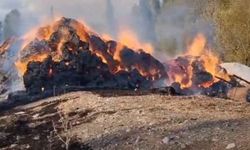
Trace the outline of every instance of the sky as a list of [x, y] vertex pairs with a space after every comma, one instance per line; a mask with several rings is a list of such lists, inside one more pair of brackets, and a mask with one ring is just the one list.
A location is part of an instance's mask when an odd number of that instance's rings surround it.
[[[22, 18], [27, 24], [31, 25], [38, 24], [49, 17], [51, 13], [51, 8], [53, 5], [54, 13], [60, 16], [70, 17], [83, 20], [95, 28], [100, 28], [106, 20], [105, 18], [106, 4], [106, 0], [0, 0], [0, 20], [4, 20], [5, 15], [13, 9], [18, 9], [21, 13]], [[137, 1], [135, 0], [112, 0], [113, 6], [114, 4], [114, 9], [115, 15], [117, 19], [122, 19], [129, 15], [131, 9]]]
[[[110, 22], [107, 18], [106, 11], [106, 4], [107, 0], [0, 0], [0, 21], [3, 20], [5, 15], [12, 9], [18, 9], [21, 13], [22, 20], [21, 29], [21, 34], [29, 31], [33, 27], [37, 27], [43, 25], [45, 21], [47, 23], [51, 15], [51, 8], [53, 5], [55, 16], [62, 16], [69, 17], [82, 20], [96, 32], [101, 34], [106, 33], [110, 34]], [[203, 33], [207, 36], [209, 40], [213, 40], [213, 30], [211, 24], [202, 20], [197, 14], [193, 14], [193, 8], [185, 3], [181, 5], [175, 6], [168, 6], [172, 8], [164, 9], [158, 18], [158, 22], [160, 21], [161, 26], [157, 30], [158, 38], [166, 39], [173, 43], [172, 41], [177, 41], [178, 49], [182, 50], [186, 44], [185, 35], [195, 35], [198, 31]], [[111, 0], [114, 7], [114, 12], [115, 22], [118, 27], [122, 25], [128, 26], [134, 30], [138, 34], [137, 28], [130, 24], [132, 22], [136, 19], [131, 14], [131, 10], [137, 3], [138, 5], [139, 0]], [[143, 25], [139, 25], [140, 29], [145, 27]], [[144, 40], [142, 36], [140, 40]]]

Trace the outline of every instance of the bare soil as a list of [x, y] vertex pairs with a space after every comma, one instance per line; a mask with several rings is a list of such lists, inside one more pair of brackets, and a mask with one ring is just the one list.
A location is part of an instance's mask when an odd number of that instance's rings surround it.
[[69, 149], [144, 149], [148, 150], [155, 149], [205, 149], [212, 149], [216, 150], [227, 149], [250, 149], [250, 104], [242, 101], [237, 101], [206, 97], [204, 96], [192, 96], [186, 97], [147, 93], [120, 91], [99, 91], [97, 92], [74, 92], [55, 97], [45, 99], [5, 111], [0, 113], [0, 149], [65, 149], [65, 143], [61, 142], [67, 138], [71, 140], [69, 143]]

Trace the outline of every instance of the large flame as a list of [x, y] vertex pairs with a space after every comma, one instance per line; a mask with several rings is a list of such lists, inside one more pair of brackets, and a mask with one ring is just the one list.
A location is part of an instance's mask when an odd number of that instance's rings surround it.
[[17, 61], [15, 64], [20, 74], [22, 75], [26, 72], [28, 63], [32, 61], [39, 61], [41, 62], [48, 57], [48, 54], [42, 54], [38, 55], [35, 55], [31, 57], [27, 60], [23, 61]]
[[227, 80], [225, 81], [229, 81], [230, 79], [229, 75], [224, 72], [221, 71], [222, 68], [219, 67], [220, 63], [221, 63], [219, 57], [213, 53], [211, 49], [207, 48], [207, 41], [204, 35], [200, 33], [193, 39], [193, 40], [191, 44], [188, 47], [188, 48], [185, 53], [180, 56], [180, 58], [185, 58], [186, 62], [182, 64], [177, 64], [179, 63], [175, 61], [170, 63], [170, 68], [169, 72], [172, 82], [176, 82], [181, 84], [181, 88], [189, 88], [193, 86], [192, 80], [194, 75], [193, 68], [192, 64], [196, 61], [198, 61], [203, 64], [202, 65], [204, 70], [205, 71], [209, 73], [213, 76], [213, 79], [207, 82], [205, 82], [198, 86], [204, 87], [206, 88], [219, 81], [218, 77]]
[[[133, 31], [128, 28], [123, 28], [117, 35], [118, 42], [115, 42], [115, 47], [108, 43], [114, 41], [110, 35], [104, 34], [101, 36], [91, 31], [91, 29], [82, 22], [84, 21], [79, 22], [74, 20], [67, 22], [69, 26], [62, 26], [62, 19], [56, 22], [41, 28], [37, 28], [33, 29], [24, 36], [22, 49], [20, 53], [25, 54], [27, 49], [30, 51], [30, 47], [26, 48], [27, 44], [29, 47], [32, 43], [35, 48], [31, 55], [27, 54], [27, 57], [23, 58], [16, 62], [16, 66], [21, 74], [23, 75], [27, 69], [28, 63], [32, 61], [39, 61], [41, 62], [49, 56], [52, 56], [53, 61], [59, 62], [61, 57], [63, 48], [68, 41], [74, 44], [74, 42], [79, 42], [78, 38], [83, 41], [89, 44], [91, 52], [93, 53], [101, 59], [103, 63], [108, 64], [110, 71], [115, 74], [122, 70], [128, 71], [135, 69], [144, 77], [150, 77], [150, 80], [160, 79], [164, 74], [168, 74], [170, 83], [178, 82], [182, 89], [187, 88], [191, 88], [195, 86], [206, 88], [219, 81], [219, 78], [229, 81], [230, 77], [224, 72], [222, 72], [219, 66], [220, 60], [207, 45], [207, 41], [204, 35], [200, 33], [196, 36], [187, 48], [185, 52], [177, 58], [168, 62], [166, 68], [162, 68], [160, 64], [147, 55], [153, 55], [153, 46], [150, 44], [141, 42]], [[199, 85], [194, 85], [194, 79], [196, 75], [194, 63], [198, 63], [202, 71], [208, 73], [212, 76], [212, 79], [199, 83]], [[143, 55], [143, 58], [132, 60], [137, 62], [132, 64], [124, 61], [130, 61], [130, 60], [121, 56], [122, 55], [131, 54], [130, 51], [133, 51], [133, 55]], [[67, 49], [74, 51], [74, 48], [70, 47]], [[102, 50], [102, 42], [104, 43], [104, 50]], [[53, 70], [51, 70], [49, 74], [53, 74]], [[102, 41], [100, 42], [94, 43], [99, 40]], [[127, 53], [124, 54], [124, 48]], [[140, 61], [144, 61], [142, 65]], [[35, 43], [37, 39], [38, 43]], [[79, 46], [79, 43], [75, 44]], [[38, 44], [44, 44], [42, 46]]]
[[0, 55], [4, 55], [10, 48], [12, 45], [16, 40], [16, 38], [12, 37], [7, 39], [1, 44], [0, 45]]
[[125, 45], [135, 50], [143, 49], [146, 52], [150, 54], [153, 54], [153, 46], [149, 43], [145, 43], [141, 42], [137, 36], [133, 31], [128, 28], [122, 28], [118, 34], [118, 41], [124, 45]]
[[[34, 39], [41, 40], [49, 40], [49, 39], [55, 30], [59, 28], [60, 24], [60, 19], [56, 18], [58, 21], [51, 23], [52, 22], [47, 22], [42, 25], [44, 27], [40, 27], [41, 25], [34, 27], [22, 37], [21, 36], [22, 44], [20, 53], [22, 53], [26, 46], [30, 44]], [[19, 59], [15, 64], [20, 74], [23, 75], [27, 69], [27, 64], [32, 61], [43, 61], [50, 54], [42, 52], [44, 53], [41, 53], [35, 54], [25, 59]], [[86, 23], [80, 24], [72, 21], [70, 25], [76, 29], [76, 32], [80, 39], [84, 41], [88, 41], [88, 36], [87, 32], [90, 32], [90, 28], [88, 26], [84, 26], [82, 25]], [[57, 48], [57, 53], [53, 58], [54, 60], [58, 60], [59, 56], [63, 53], [61, 53], [61, 48], [64, 43], [71, 38], [70, 35], [71, 35], [67, 29], [61, 28], [62, 37], [59, 42]], [[84, 22], [80, 20], [79, 22]], [[45, 24], [49, 24], [50, 25], [45, 25]]]
[[[56, 33], [54, 32], [60, 32], [60, 37], [57, 42], [55, 49], [56, 50], [52, 56], [54, 61], [60, 61], [60, 57], [62, 54], [63, 45], [68, 41], [72, 41], [79, 36], [80, 40], [90, 43], [90, 49], [105, 63], [110, 65], [107, 56], [100, 50], [94, 48], [90, 38], [91, 35], [97, 35], [97, 37], [101, 37], [101, 40], [107, 42], [114, 39], [110, 35], [104, 34], [101, 36], [91, 31], [91, 29], [82, 21], [73, 21], [73, 20], [69, 22], [69, 26], [72, 27], [76, 34], [72, 34], [70, 29], [66, 27], [61, 27], [62, 23], [60, 20], [40, 28], [36, 27], [29, 32], [22, 38], [23, 40], [22, 48], [20, 53], [26, 54], [26, 50], [30, 50], [30, 48], [25, 48], [33, 42], [35, 44], [33, 39], [37, 39], [39, 44], [42, 40], [49, 41], [54, 40], [50, 38]], [[141, 53], [142, 51], [149, 54], [153, 54], [153, 49], [152, 45], [148, 43], [144, 43], [140, 41], [134, 32], [128, 28], [123, 28], [118, 34], [117, 38], [118, 40], [114, 53], [109, 53], [116, 61], [120, 62], [122, 61], [120, 56], [123, 49], [127, 47], [134, 51], [136, 53]], [[51, 51], [54, 51], [54, 49], [49, 49], [52, 47], [48, 45], [48, 49], [44, 50], [41, 52], [35, 52], [30, 56], [24, 59], [23, 58], [16, 62], [16, 66], [18, 69], [20, 74], [23, 75], [27, 69], [27, 64], [32, 61], [42, 61], [49, 55], [51, 55]], [[151, 75], [161, 77], [161, 73], [159, 76], [159, 71], [157, 68], [145, 69], [139, 63], [132, 66], [135, 68], [144, 76]], [[117, 63], [114, 70], [112, 65], [112, 72], [116, 73], [122, 70], [128, 70], [122, 63]], [[109, 47], [107, 51], [112, 51]], [[35, 50], [39, 49], [39, 47]]]

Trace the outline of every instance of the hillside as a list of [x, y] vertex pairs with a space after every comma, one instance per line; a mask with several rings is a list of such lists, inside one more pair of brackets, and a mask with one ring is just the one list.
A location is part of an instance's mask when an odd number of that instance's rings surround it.
[[[117, 91], [115, 92], [104, 91], [100, 92], [75, 92], [42, 100], [26, 105], [17, 107], [13, 109], [1, 113], [0, 120], [0, 131], [1, 149], [64, 149], [65, 144], [60, 141], [58, 137], [71, 139], [70, 145], [70, 149], [172, 149], [221, 149], [230, 148], [245, 149], [250, 148], [249, 140], [250, 128], [250, 107], [249, 103], [206, 97], [201, 96], [183, 97], [174, 97], [165, 95], [134, 92]], [[68, 123], [70, 124], [64, 127]]]

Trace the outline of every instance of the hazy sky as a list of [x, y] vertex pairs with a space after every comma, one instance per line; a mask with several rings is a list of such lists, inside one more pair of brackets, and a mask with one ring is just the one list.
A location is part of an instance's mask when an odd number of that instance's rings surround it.
[[[106, 0], [0, 0], [0, 19], [3, 19], [6, 13], [8, 13], [11, 9], [15, 9], [16, 8], [23, 12], [24, 14], [33, 15], [33, 16], [38, 15], [42, 16], [47, 15], [49, 14], [50, 8], [52, 5], [58, 13], [72, 17], [86, 16], [89, 15], [89, 16], [96, 15], [102, 15], [104, 10], [105, 10], [105, 6]], [[130, 10], [131, 6], [136, 3], [137, 0], [112, 0], [112, 4], [113, 3], [116, 10], [116, 13], [123, 14]]]
[[[22, 17], [26, 22], [34, 24], [41, 20], [50, 16], [51, 5], [53, 6], [55, 14], [60, 14], [58, 15], [62, 16], [85, 19], [84, 20], [91, 25], [97, 26], [102, 26], [106, 18], [105, 14], [106, 8], [106, 0], [0, 0], [0, 20], [3, 20], [5, 15], [12, 9], [16, 9], [20, 10]], [[119, 19], [128, 16], [130, 11], [133, 6], [138, 0], [112, 0], [115, 10], [115, 16]]]

